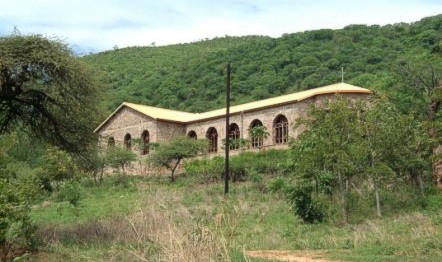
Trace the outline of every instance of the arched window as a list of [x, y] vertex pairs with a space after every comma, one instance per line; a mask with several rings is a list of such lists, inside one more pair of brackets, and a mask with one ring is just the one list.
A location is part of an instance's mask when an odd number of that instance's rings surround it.
[[229, 129], [229, 149], [234, 150], [235, 150], [239, 149], [240, 145], [239, 146], [240, 138], [240, 131], [238, 125], [234, 123], [231, 123]]
[[288, 122], [287, 118], [283, 115], [278, 115], [275, 119], [273, 123], [274, 136], [274, 140], [275, 144], [284, 144], [288, 142]]
[[141, 135], [141, 155], [144, 155], [149, 154], [149, 148], [150, 136], [148, 131], [146, 130], [144, 130]]
[[206, 136], [209, 141], [209, 153], [216, 152], [217, 152], [218, 146], [218, 136], [217, 131], [214, 127], [210, 127], [207, 132]]
[[189, 131], [187, 135], [188, 137], [189, 138], [197, 140], [195, 139], [197, 139], [197, 135], [195, 131], [191, 130], [193, 131]]
[[131, 135], [128, 133], [127, 133], [124, 138], [124, 147], [129, 150], [131, 150]]
[[108, 142], [108, 147], [114, 147], [115, 146], [115, 142], [114, 137], [109, 137]]
[[[255, 119], [255, 121], [254, 119], [250, 125], [249, 132], [249, 133], [251, 141], [251, 147], [254, 148], [259, 148], [263, 146], [263, 142], [265, 134], [261, 132], [256, 128], [263, 127], [263, 125], [261, 121], [257, 119]], [[261, 130], [264, 131], [266, 130]]]

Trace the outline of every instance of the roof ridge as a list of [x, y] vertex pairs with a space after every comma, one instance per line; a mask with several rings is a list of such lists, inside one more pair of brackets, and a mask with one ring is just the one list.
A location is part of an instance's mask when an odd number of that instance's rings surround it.
[[[233, 114], [241, 112], [246, 112], [279, 105], [301, 101], [318, 95], [341, 93], [363, 93], [368, 94], [373, 93], [368, 89], [352, 85], [344, 82], [329, 85], [301, 91], [246, 103], [230, 107], [230, 113]], [[145, 105], [127, 102], [123, 102], [111, 115], [94, 130], [94, 132], [98, 132], [105, 123], [111, 119], [122, 107], [126, 106], [138, 112], [156, 120], [160, 120], [184, 124], [200, 121], [213, 118], [221, 117], [225, 115], [225, 107], [201, 113], [194, 113]]]

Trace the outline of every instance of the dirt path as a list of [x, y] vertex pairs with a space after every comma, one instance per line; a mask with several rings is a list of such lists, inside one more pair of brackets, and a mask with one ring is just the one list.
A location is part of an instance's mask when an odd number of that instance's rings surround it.
[[256, 258], [260, 258], [269, 259], [288, 262], [333, 262], [332, 260], [324, 259], [326, 252], [322, 251], [290, 251], [268, 250], [259, 250], [257, 251], [246, 251], [245, 254], [250, 257]]

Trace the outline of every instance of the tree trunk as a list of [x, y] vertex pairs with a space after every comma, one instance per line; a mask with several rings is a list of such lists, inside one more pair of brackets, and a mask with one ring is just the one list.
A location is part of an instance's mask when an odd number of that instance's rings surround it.
[[[429, 118], [431, 122], [431, 127], [429, 133], [432, 138], [438, 139], [438, 137], [437, 130], [435, 126], [435, 122], [441, 103], [441, 101], [436, 100], [432, 100], [429, 107]], [[434, 161], [433, 162], [433, 176], [436, 183], [437, 189], [438, 187], [441, 191], [442, 189], [442, 159], [436, 157]], [[433, 148], [433, 156], [436, 156], [442, 153], [442, 145], [440, 145], [437, 141], [437, 143]]]
[[421, 173], [420, 171], [417, 177], [417, 179], [420, 190], [422, 197], [425, 196], [424, 191], [424, 187], [422, 175], [422, 171]]
[[382, 217], [381, 213], [381, 209], [380, 196], [378, 187], [377, 182], [373, 180], [374, 187], [375, 193], [376, 203], [376, 207], [377, 217], [380, 218]]
[[174, 175], [175, 171], [179, 164], [181, 160], [180, 158], [179, 160], [177, 160], [173, 168], [172, 167], [171, 176], [171, 182], [175, 182], [175, 178]]
[[345, 194], [344, 190], [345, 192], [344, 180], [343, 182], [342, 176], [340, 171], [338, 171], [338, 176], [340, 191], [340, 195], [342, 207], [343, 222], [346, 224], [348, 223], [348, 210], [346, 198]]
[[[441, 191], [442, 189], [442, 159], [438, 159], [436, 158], [433, 163], [433, 176], [436, 183], [437, 189], [438, 187]], [[433, 155], [438, 155], [442, 154], [442, 145], [438, 145], [434, 150], [433, 148]]]

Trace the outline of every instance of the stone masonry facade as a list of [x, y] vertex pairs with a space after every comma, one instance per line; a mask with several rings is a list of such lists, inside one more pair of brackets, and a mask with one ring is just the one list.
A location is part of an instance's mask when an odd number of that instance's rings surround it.
[[[128, 107], [123, 106], [118, 110], [99, 127], [96, 131], [99, 135], [102, 145], [106, 145], [112, 139], [116, 145], [127, 146], [125, 141], [129, 136], [131, 140], [139, 139], [141, 141], [148, 135], [147, 141], [161, 143], [168, 141], [173, 138], [180, 135], [187, 136], [191, 133], [196, 134], [197, 139], [208, 138], [208, 131], [215, 129], [217, 134], [216, 149], [212, 154], [222, 154], [222, 140], [226, 136], [225, 124], [225, 116], [216, 117], [195, 121], [190, 121], [186, 123], [177, 123], [173, 121], [167, 121], [153, 118]], [[293, 126], [297, 118], [304, 116], [312, 104], [320, 104], [325, 100], [333, 99], [336, 94], [323, 94], [310, 97], [301, 101], [295, 101], [280, 105], [276, 105], [264, 108], [259, 108], [245, 112], [236, 112], [230, 115], [230, 124], [236, 124], [239, 128], [239, 137], [250, 141], [249, 133], [252, 123], [259, 121], [266, 128], [269, 135], [262, 143], [259, 147], [276, 147], [274, 148], [286, 147], [287, 140], [278, 140], [275, 125], [275, 121], [282, 118], [286, 120], [286, 134], [291, 138], [296, 138], [302, 130], [295, 130]], [[132, 143], [130, 150], [139, 155], [149, 154], [141, 149], [136, 143]], [[366, 96], [366, 94], [356, 94], [346, 93], [342, 95], [353, 100]], [[254, 149], [250, 144], [248, 149]]]

